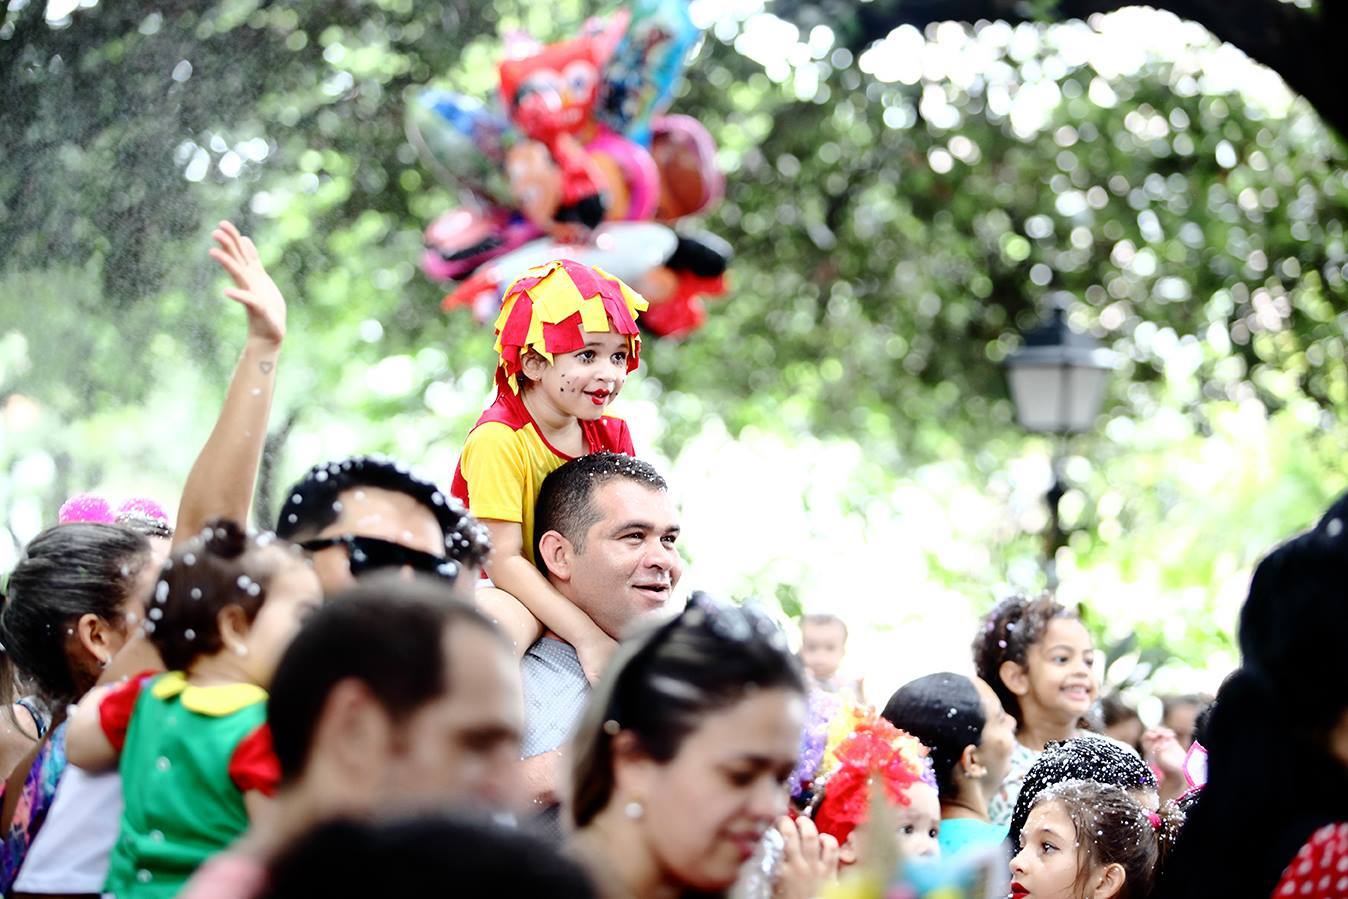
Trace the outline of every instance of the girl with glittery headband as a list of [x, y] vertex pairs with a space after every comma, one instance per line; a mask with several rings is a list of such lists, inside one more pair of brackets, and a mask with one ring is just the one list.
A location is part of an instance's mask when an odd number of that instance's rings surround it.
[[825, 752], [828, 772], [819, 782], [811, 815], [820, 833], [832, 835], [838, 842], [840, 867], [865, 862], [858, 829], [871, 815], [870, 803], [873, 795], [885, 795], [893, 805], [892, 821], [895, 826], [895, 848], [902, 858], [939, 856], [938, 839], [941, 813], [935, 778], [924, 746], [914, 737], [899, 730], [867, 708], [851, 718], [855, 722], [842, 738]]
[[[647, 307], [645, 300], [620, 280], [602, 270], [568, 260], [557, 260], [528, 270], [508, 288], [496, 323], [497, 395], [467, 437], [451, 490], [488, 529], [494, 549], [486, 567], [496, 590], [479, 591], [479, 603], [497, 619], [524, 620], [526, 632], [541, 634], [546, 626], [575, 648], [587, 675], [593, 682], [615, 646], [614, 640], [553, 588], [536, 566], [535, 506], [544, 477], [575, 457], [605, 451], [635, 456], [630, 433], [624, 420], [605, 414], [639, 360], [640, 338], [636, 316]], [[518, 646], [522, 654], [532, 640]]]

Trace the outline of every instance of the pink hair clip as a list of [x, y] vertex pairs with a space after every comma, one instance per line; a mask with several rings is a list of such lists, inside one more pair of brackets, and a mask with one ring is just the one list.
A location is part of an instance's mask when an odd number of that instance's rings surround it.
[[92, 493], [80, 493], [69, 498], [61, 507], [58, 514], [58, 524], [85, 523], [115, 524], [137, 521], [169, 526], [168, 515], [160, 504], [152, 499], [144, 497], [131, 498], [120, 504], [115, 510], [106, 498]]
[[1162, 818], [1157, 812], [1147, 812], [1147, 816], [1153, 830], [1159, 831], [1162, 825]]
[[58, 524], [76, 523], [115, 523], [116, 517], [108, 501], [103, 497], [90, 493], [80, 493], [69, 498], [61, 507], [58, 514]]

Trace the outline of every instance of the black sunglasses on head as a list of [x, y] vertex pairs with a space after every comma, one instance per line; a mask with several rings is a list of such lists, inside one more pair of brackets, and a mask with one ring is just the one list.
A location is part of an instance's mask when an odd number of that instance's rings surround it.
[[375, 570], [408, 567], [417, 572], [441, 578], [448, 581], [456, 580], [462, 568], [456, 561], [417, 550], [392, 542], [376, 538], [351, 535], [343, 535], [337, 537], [309, 540], [298, 544], [302, 549], [312, 552], [335, 546], [343, 546], [347, 552], [349, 568], [353, 576], [357, 577]]

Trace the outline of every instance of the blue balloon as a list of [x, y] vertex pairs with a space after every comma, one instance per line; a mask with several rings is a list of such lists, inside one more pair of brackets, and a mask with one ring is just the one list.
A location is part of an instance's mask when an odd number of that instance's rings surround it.
[[468, 191], [490, 204], [501, 206], [513, 206], [513, 199], [504, 164], [506, 151], [515, 136], [505, 115], [474, 98], [442, 90], [424, 89], [409, 96], [405, 121], [408, 138], [427, 167], [450, 187]]
[[701, 33], [691, 20], [686, 0], [637, 0], [629, 24], [604, 71], [604, 93], [599, 116], [610, 128], [645, 146], [650, 144], [650, 119], [664, 110], [672, 98], [674, 88]]

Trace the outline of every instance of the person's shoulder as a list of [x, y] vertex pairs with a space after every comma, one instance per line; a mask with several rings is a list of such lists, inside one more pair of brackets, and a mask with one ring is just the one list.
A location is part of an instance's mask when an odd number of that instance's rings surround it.
[[1276, 899], [1283, 896], [1310, 896], [1314, 898], [1348, 895], [1348, 821], [1325, 825], [1315, 832], [1287, 866], [1273, 895]]
[[554, 636], [545, 634], [533, 643], [525, 653], [525, 660], [532, 660], [537, 666], [545, 668], [557, 674], [577, 674], [584, 680], [584, 673], [577, 650], [570, 644]]
[[492, 404], [484, 411], [475, 424], [471, 435], [489, 425], [499, 425], [511, 430], [518, 430], [523, 428], [531, 421], [520, 397], [499, 391]]
[[616, 416], [606, 415], [592, 423], [584, 423], [592, 427], [592, 451], [607, 451], [630, 455], [635, 455], [631, 432], [625, 420]]

